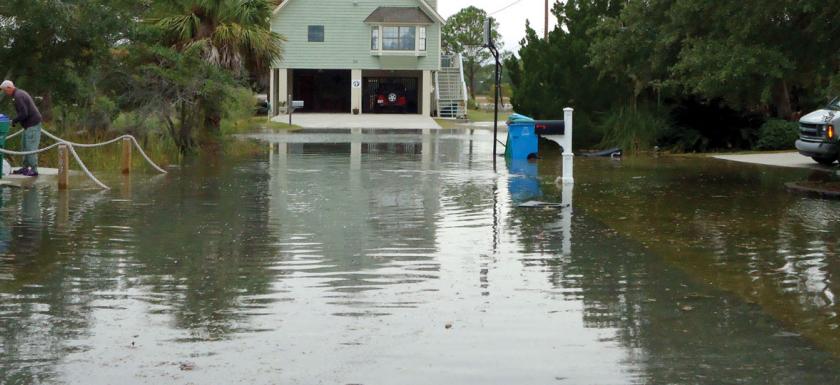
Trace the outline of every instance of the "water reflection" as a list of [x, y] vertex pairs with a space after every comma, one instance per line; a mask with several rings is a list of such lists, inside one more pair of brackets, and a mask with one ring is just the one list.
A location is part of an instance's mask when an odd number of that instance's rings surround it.
[[[837, 383], [840, 365], [829, 343], [836, 337], [834, 311], [837, 204], [788, 195], [778, 182], [802, 175], [793, 170], [752, 168], [702, 160], [577, 160], [577, 185], [555, 185], [559, 154], [493, 171], [490, 139], [480, 133], [409, 136], [332, 135], [268, 136], [261, 152], [195, 160], [155, 181], [138, 177], [113, 184], [118, 191], [57, 193], [49, 189], [0, 190], [0, 383], [214, 383], [234, 379], [249, 383], [484, 383], [664, 384], [683, 383]], [[556, 207], [519, 207], [530, 199], [562, 204]]]
[[[300, 278], [306, 287], [327, 288], [331, 291], [329, 303], [344, 306], [335, 310], [335, 315], [389, 315], [392, 308], [415, 307], [408, 293], [392, 301], [377, 302], [363, 292], [383, 290], [392, 285], [420, 285], [425, 280], [438, 278], [439, 264], [431, 257], [437, 250], [435, 243], [437, 229], [435, 223], [439, 209], [440, 174], [430, 171], [436, 149], [427, 141], [400, 143], [363, 143], [358, 135], [352, 135], [349, 143], [317, 144], [290, 144], [281, 142], [276, 155], [272, 154], [269, 172], [271, 178], [269, 215], [273, 225], [287, 229], [277, 243], [281, 260], [273, 267], [288, 278]], [[362, 162], [377, 164], [376, 169], [362, 168]], [[417, 186], [407, 189], [407, 185]]]

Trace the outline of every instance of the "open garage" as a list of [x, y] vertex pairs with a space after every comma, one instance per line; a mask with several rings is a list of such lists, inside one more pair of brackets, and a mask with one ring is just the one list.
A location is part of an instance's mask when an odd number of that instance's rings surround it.
[[421, 109], [420, 80], [422, 75], [421, 71], [363, 71], [362, 113], [401, 114], [418, 114]]
[[304, 108], [298, 109], [294, 112], [341, 113], [348, 113], [351, 108], [351, 70], [318, 70], [296, 69], [292, 71], [293, 85], [292, 90], [293, 100], [299, 100], [304, 102]]

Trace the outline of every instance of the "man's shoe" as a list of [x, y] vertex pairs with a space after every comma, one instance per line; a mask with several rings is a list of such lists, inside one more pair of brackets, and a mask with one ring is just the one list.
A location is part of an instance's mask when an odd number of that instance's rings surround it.
[[30, 169], [23, 167], [25, 168], [21, 168], [12, 172], [12, 174], [17, 175], [26, 175], [26, 174], [29, 170]]
[[39, 175], [37, 171], [34, 171], [30, 169], [27, 169], [25, 173], [22, 175], [29, 177], [36, 177]]

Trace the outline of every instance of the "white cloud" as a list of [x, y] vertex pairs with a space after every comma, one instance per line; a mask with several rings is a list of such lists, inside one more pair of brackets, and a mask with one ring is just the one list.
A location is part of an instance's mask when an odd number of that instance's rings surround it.
[[[500, 30], [505, 46], [505, 50], [517, 52], [519, 48], [519, 41], [524, 38], [526, 21], [530, 20], [532, 28], [536, 30], [541, 37], [544, 26], [544, 12], [545, 0], [489, 0], [438, 0], [438, 9], [440, 14], [446, 18], [471, 5], [482, 9], [489, 13], [498, 11], [510, 5], [511, 6], [492, 16], [500, 23]], [[556, 18], [549, 14], [549, 29], [553, 28], [556, 24]], [[553, 6], [555, 0], [549, 0], [549, 7]]]

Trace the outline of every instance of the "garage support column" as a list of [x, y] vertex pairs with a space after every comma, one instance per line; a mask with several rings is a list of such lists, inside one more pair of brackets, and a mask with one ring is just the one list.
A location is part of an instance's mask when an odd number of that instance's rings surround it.
[[277, 111], [276, 88], [276, 74], [277, 70], [274, 68], [270, 68], [269, 91], [268, 97], [269, 107], [269, 118], [275, 116]]
[[286, 103], [288, 98], [289, 88], [288, 84], [289, 70], [285, 68], [281, 68], [277, 70], [278, 72], [276, 77], [277, 79], [277, 84], [276, 88], [277, 90], [275, 95], [276, 101], [271, 103], [277, 114], [287, 114], [287, 107], [280, 107], [280, 103]]
[[360, 115], [362, 112], [362, 101], [363, 97], [362, 92], [362, 70], [355, 70], [351, 70], [351, 109], [350, 113], [353, 113], [353, 110], [358, 109]]
[[425, 69], [422, 73], [421, 100], [421, 107], [420, 109], [422, 116], [431, 116], [431, 105], [432, 81], [432, 76], [431, 71]]

